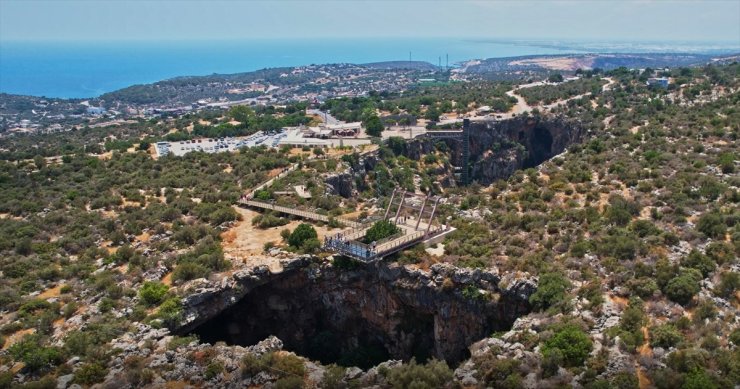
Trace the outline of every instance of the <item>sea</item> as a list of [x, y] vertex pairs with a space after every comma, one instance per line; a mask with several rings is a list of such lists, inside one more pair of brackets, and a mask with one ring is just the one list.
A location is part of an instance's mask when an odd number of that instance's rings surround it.
[[418, 60], [446, 66], [472, 59], [534, 55], [597, 52], [612, 51], [650, 51], [650, 46], [641, 47], [612, 45], [608, 46], [585, 42], [564, 42], [478, 39], [472, 38], [368, 39], [277, 39], [210, 41], [121, 41], [109, 42], [89, 41], [81, 42], [59, 41], [0, 41], [0, 92], [15, 94], [63, 98], [89, 98], [132, 85], [150, 83], [179, 76], [189, 76], [246, 72], [265, 68], [332, 63], [361, 63], [403, 60]]

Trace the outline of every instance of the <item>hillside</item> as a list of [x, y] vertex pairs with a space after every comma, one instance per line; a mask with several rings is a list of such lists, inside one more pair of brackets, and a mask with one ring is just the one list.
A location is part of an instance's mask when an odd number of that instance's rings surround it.
[[[740, 132], [740, 65], [728, 65], [675, 68], [646, 73], [621, 67], [587, 74], [576, 80], [528, 85], [476, 80], [325, 100], [321, 107], [341, 119], [380, 123], [384, 136], [365, 146], [332, 148], [258, 146], [231, 153], [192, 152], [182, 157], [156, 157], [151, 144], [161, 140], [186, 141], [225, 134], [245, 135], [316, 120], [305, 114], [305, 102], [282, 106], [209, 110], [63, 133], [0, 138], [0, 386], [221, 387], [444, 387], [730, 388], [740, 385], [740, 231], [738, 139]], [[438, 243], [410, 247], [372, 264], [354, 260], [326, 249], [325, 239], [357, 232], [342, 225], [340, 217], [371, 224], [381, 245], [398, 233], [379, 223], [396, 190], [432, 196], [433, 202], [413, 204], [403, 219], [421, 216], [426, 204], [437, 204], [437, 221], [456, 229]], [[137, 97], [183, 101], [200, 96], [201, 79], [181, 78], [130, 90]], [[462, 145], [458, 140], [406, 135], [402, 128], [415, 126], [413, 130], [458, 129], [469, 118], [469, 166], [461, 166]], [[324, 223], [237, 205], [247, 195], [268, 204], [327, 216]], [[280, 77], [286, 69], [258, 76], [298, 88], [322, 69]], [[211, 76], [215, 91], [239, 76]], [[645, 85], [651, 76], [667, 77], [667, 88]], [[463, 169], [468, 167], [472, 183], [463, 183]], [[494, 115], [477, 115], [485, 104]]]

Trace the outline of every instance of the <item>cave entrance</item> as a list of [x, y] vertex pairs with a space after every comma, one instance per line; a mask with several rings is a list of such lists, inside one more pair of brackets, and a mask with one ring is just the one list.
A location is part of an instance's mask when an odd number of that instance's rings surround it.
[[552, 157], [552, 148], [553, 138], [549, 130], [541, 126], [537, 126], [532, 131], [529, 137], [524, 143], [527, 148], [527, 156], [523, 163], [522, 167], [525, 169], [535, 167]]
[[[220, 341], [233, 345], [251, 346], [272, 335], [277, 336], [283, 343], [285, 349], [325, 364], [335, 363], [344, 366], [355, 366], [366, 369], [391, 359], [426, 361], [434, 355], [435, 345], [434, 331], [435, 319], [433, 314], [417, 311], [400, 303], [384, 320], [367, 320], [367, 314], [379, 315], [346, 299], [338, 298], [342, 293], [365, 293], [364, 299], [378, 296], [380, 284], [360, 284], [368, 290], [359, 292], [358, 285], [344, 286], [344, 291], [339, 290], [340, 286], [308, 281], [301, 271], [290, 276], [255, 288], [238, 302], [190, 332], [199, 336], [200, 341], [213, 344]], [[469, 356], [466, 349], [461, 351], [464, 357]], [[460, 360], [450, 360], [454, 364]]]

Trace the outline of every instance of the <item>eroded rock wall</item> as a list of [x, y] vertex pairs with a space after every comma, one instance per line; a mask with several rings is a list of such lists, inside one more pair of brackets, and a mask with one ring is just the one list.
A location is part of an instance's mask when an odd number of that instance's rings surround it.
[[[579, 123], [559, 117], [543, 116], [531, 116], [503, 120], [479, 121], [471, 122], [469, 130], [470, 134], [470, 163], [472, 179], [486, 186], [499, 179], [505, 179], [520, 169], [534, 167], [566, 150], [569, 145], [580, 142], [585, 138], [586, 131]], [[418, 138], [413, 141], [408, 142], [402, 146], [402, 154], [411, 159], [418, 160], [424, 155], [434, 151], [434, 143], [442, 141], [425, 138]], [[462, 144], [459, 140], [444, 140], [451, 151], [451, 163], [456, 166], [462, 166], [463, 162], [461, 158]]]
[[534, 167], [562, 152], [570, 145], [582, 141], [586, 134], [584, 128], [575, 122], [556, 117], [531, 116], [526, 118], [522, 117], [509, 120], [471, 123], [470, 130], [471, 177], [482, 184], [487, 185], [498, 179], [506, 178], [511, 175], [517, 170], [524, 168]]

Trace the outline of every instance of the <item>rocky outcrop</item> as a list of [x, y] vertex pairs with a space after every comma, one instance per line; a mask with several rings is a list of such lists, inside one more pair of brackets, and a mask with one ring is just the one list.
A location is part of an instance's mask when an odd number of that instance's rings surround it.
[[485, 185], [489, 184], [498, 179], [505, 178], [509, 176], [519, 169], [533, 167], [565, 151], [569, 145], [580, 142], [584, 138], [586, 131], [578, 124], [560, 117], [531, 116], [500, 121], [472, 122], [470, 128], [471, 177]]
[[349, 198], [357, 194], [354, 185], [354, 176], [349, 172], [345, 173], [333, 174], [328, 176], [324, 179], [327, 189], [327, 193], [333, 195], [338, 195], [345, 198]]
[[348, 355], [375, 355], [376, 359], [368, 357], [368, 366], [390, 358], [408, 359], [414, 356], [432, 356], [456, 363], [467, 357], [469, 345], [494, 331], [508, 329], [517, 317], [529, 312], [528, 298], [537, 287], [532, 280], [500, 275], [494, 271], [459, 269], [449, 265], [436, 264], [426, 271], [390, 264], [362, 265], [348, 269], [311, 261], [305, 258], [292, 263], [280, 274], [265, 272], [236, 275], [220, 289], [203, 290], [189, 297], [185, 303], [188, 321], [179, 332], [195, 331], [203, 341], [212, 342], [222, 340], [232, 344], [249, 345], [274, 334], [285, 343], [287, 349], [323, 362], [334, 362]]
[[[543, 116], [536, 115], [505, 120], [471, 122], [469, 130], [470, 136], [470, 159], [471, 177], [482, 184], [487, 185], [498, 179], [505, 179], [519, 169], [533, 167], [565, 151], [567, 147], [582, 140], [587, 132], [579, 123], [559, 117]], [[398, 146], [402, 154], [411, 159], [418, 160], [425, 154], [431, 153], [437, 140], [420, 138]], [[452, 151], [451, 162], [456, 166], [462, 166], [461, 153], [462, 143], [457, 140], [444, 140]]]

